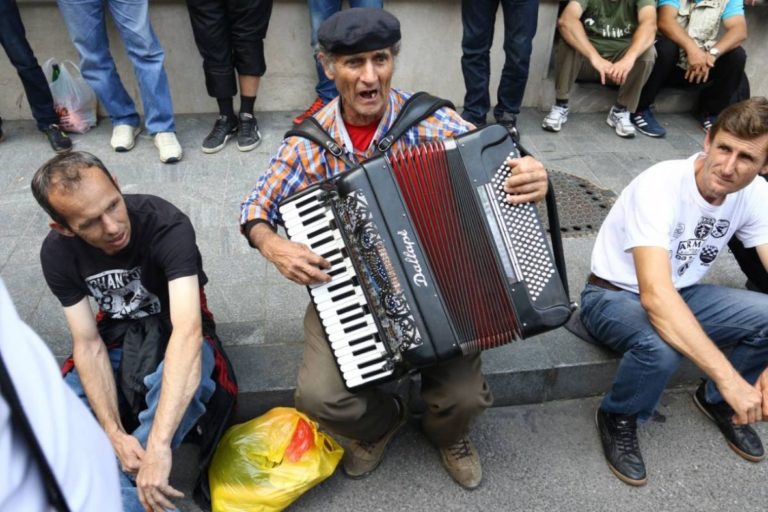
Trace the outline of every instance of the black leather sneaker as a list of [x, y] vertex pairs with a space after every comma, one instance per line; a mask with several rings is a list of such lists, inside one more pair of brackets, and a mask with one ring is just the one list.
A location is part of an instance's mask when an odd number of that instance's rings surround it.
[[714, 404], [706, 403], [705, 392], [706, 381], [702, 381], [693, 396], [693, 400], [699, 409], [711, 420], [715, 423], [725, 437], [728, 444], [738, 455], [751, 462], [759, 462], [765, 458], [765, 452], [760, 438], [756, 431], [749, 425], [734, 425], [731, 420], [734, 413], [733, 409], [725, 402]]
[[72, 148], [72, 141], [57, 124], [51, 124], [41, 130], [46, 136], [53, 150], [57, 153], [64, 153], [70, 151]]
[[204, 140], [201, 147], [202, 151], [207, 154], [213, 154], [223, 149], [230, 138], [237, 132], [238, 126], [236, 121], [230, 120], [228, 116], [224, 115], [220, 115], [217, 119], [212, 130]]
[[596, 422], [606, 459], [611, 470], [618, 478], [629, 485], [638, 486], [645, 485], [647, 481], [645, 466], [639, 446], [637, 435], [637, 416], [609, 413], [598, 408], [596, 415]]
[[520, 136], [517, 126], [517, 115], [509, 113], [504, 113], [501, 118], [497, 120], [497, 123], [507, 129], [510, 134], [515, 142], [519, 142]]
[[243, 152], [250, 151], [257, 147], [261, 140], [261, 136], [258, 127], [257, 119], [252, 114], [246, 113], [241, 113], [239, 116], [238, 125], [237, 148]]

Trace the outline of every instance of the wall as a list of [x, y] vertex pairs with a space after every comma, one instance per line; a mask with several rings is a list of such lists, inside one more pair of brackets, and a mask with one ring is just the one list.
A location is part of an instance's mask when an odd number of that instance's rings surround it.
[[[403, 39], [394, 85], [407, 90], [427, 90], [461, 105], [464, 89], [460, 66], [461, 48], [460, 2], [456, 0], [386, 0], [386, 6], [401, 20]], [[298, 111], [310, 104], [314, 98], [315, 73], [309, 43], [309, 23], [306, 2], [299, 0], [277, 0], [275, 5], [265, 46], [268, 69], [263, 79], [256, 109], [273, 111]], [[194, 43], [184, 2], [176, 0], [153, 0], [151, 4], [152, 23], [166, 51], [166, 68], [169, 75], [176, 113], [202, 113], [215, 111], [215, 102], [206, 95], [200, 57]], [[18, 0], [30, 42], [41, 64], [49, 57], [77, 60], [77, 55], [71, 43], [55, 3], [48, 0]], [[557, 4], [556, 0], [541, 0], [538, 25], [524, 105], [547, 108], [554, 98], [553, 80], [549, 76]], [[768, 65], [768, 52], [763, 51], [768, 40], [768, 7], [749, 7], [748, 20], [751, 38], [746, 45], [749, 57], [748, 72], [753, 79], [753, 94], [768, 95], [768, 77], [756, 71]], [[7, 119], [26, 119], [31, 117], [23, 90], [14, 69], [4, 55], [0, 55], [0, 115]], [[139, 98], [131, 67], [115, 29], [109, 22], [110, 44], [119, 72], [132, 97]], [[501, 13], [499, 12], [492, 53], [492, 84], [497, 84], [503, 62]], [[593, 101], [574, 102], [574, 110], [588, 111], [604, 109], [599, 91]], [[685, 103], [685, 97], [677, 101], [674, 97], [662, 110], [679, 110]], [[496, 98], [493, 88], [490, 97]]]

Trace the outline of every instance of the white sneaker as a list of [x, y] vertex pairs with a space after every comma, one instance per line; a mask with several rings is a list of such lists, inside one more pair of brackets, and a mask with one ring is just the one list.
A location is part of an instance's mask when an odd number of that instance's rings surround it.
[[114, 126], [110, 144], [113, 149], [117, 152], [125, 152], [131, 150], [135, 144], [135, 139], [142, 129], [140, 126], [137, 127], [125, 124]]
[[154, 144], [158, 150], [161, 162], [166, 163], [174, 163], [180, 161], [182, 157], [182, 149], [174, 132], [159, 132], [154, 135]]
[[615, 129], [616, 134], [625, 138], [634, 138], [636, 131], [630, 120], [630, 115], [629, 111], [625, 109], [622, 111], [617, 111], [614, 105], [609, 112], [609, 114], [606, 120], [607, 124]]
[[542, 129], [553, 132], [559, 132], [562, 126], [567, 120], [569, 112], [569, 108], [566, 106], [560, 106], [555, 103], [549, 113], [544, 119], [542, 123]]

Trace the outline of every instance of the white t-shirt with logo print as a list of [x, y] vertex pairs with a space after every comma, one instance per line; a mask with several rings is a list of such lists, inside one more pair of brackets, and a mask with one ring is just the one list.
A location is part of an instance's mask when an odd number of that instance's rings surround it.
[[740, 191], [727, 195], [723, 204], [715, 206], [707, 202], [700, 194], [695, 182], [694, 161], [703, 154], [697, 154], [685, 160], [664, 161], [651, 167], [638, 176], [624, 189], [602, 225], [596, 240], [592, 255], [591, 269], [594, 274], [624, 289], [639, 293], [632, 249], [636, 247], [661, 247], [668, 250], [674, 286], [678, 289], [695, 284], [704, 276], [720, 253], [727, 248], [728, 240], [735, 235], [748, 248], [768, 243], [768, 182], [759, 178]]

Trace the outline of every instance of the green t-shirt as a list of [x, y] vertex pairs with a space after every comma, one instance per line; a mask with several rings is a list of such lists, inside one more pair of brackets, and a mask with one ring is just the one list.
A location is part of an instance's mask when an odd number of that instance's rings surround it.
[[656, 0], [575, 0], [581, 5], [583, 12], [581, 20], [584, 25], [588, 38], [598, 52], [604, 57], [610, 57], [624, 50], [631, 42], [632, 36], [638, 24], [638, 10], [646, 6], [656, 7]]

